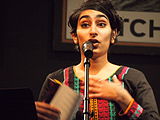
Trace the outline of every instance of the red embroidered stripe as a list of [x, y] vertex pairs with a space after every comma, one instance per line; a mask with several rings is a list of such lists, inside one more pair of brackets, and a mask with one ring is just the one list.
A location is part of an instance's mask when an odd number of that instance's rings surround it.
[[109, 104], [107, 100], [99, 99], [98, 100], [98, 107], [99, 111], [98, 109], [99, 113], [98, 115], [100, 120], [110, 120], [110, 115], [109, 108]]
[[69, 67], [65, 69], [64, 70], [64, 81], [65, 85], [69, 86]]
[[121, 80], [123, 80], [123, 77], [126, 73], [128, 69], [128, 67], [124, 67], [122, 70], [122, 72], [118, 75], [118, 79]]
[[[84, 104], [83, 100], [81, 100], [80, 107], [80, 111], [83, 112]], [[84, 94], [84, 90], [80, 89], [80, 93], [83, 95]]]

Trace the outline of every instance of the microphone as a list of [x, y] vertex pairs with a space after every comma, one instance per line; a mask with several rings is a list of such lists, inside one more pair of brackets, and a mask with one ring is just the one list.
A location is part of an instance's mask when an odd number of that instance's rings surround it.
[[92, 58], [93, 54], [93, 43], [91, 41], [87, 41], [82, 45], [82, 49], [86, 58]]

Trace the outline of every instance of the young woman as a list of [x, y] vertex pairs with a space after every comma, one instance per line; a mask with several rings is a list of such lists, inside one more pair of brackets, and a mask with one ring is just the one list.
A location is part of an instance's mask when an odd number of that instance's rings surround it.
[[[93, 56], [90, 60], [89, 87], [89, 99], [90, 97], [89, 108], [90, 112], [95, 112], [91, 120], [127, 120], [131, 119], [146, 120], [159, 120], [159, 116], [153, 92], [145, 77], [143, 73], [135, 69], [125, 66], [121, 66], [113, 64], [108, 60], [108, 52], [110, 45], [114, 44], [119, 33], [121, 26], [122, 20], [116, 12], [109, 0], [89, 0], [83, 3], [80, 8], [75, 11], [70, 17], [69, 21], [69, 25], [71, 28], [71, 35], [75, 44], [79, 47], [79, 51], [81, 55], [81, 60], [79, 64], [74, 66], [59, 70], [50, 74], [47, 78], [42, 88], [39, 99], [40, 102], [36, 102], [37, 113], [39, 120], [54, 120], [59, 119], [60, 111], [56, 108], [48, 104], [50, 101], [53, 86], [50, 82], [49, 78], [56, 79], [65, 84], [73, 89], [77, 92], [83, 94], [84, 86], [84, 62], [85, 56], [82, 50], [82, 45], [87, 41], [91, 41], [93, 44]], [[76, 116], [74, 119], [79, 120], [77, 119], [83, 120], [83, 101], [82, 101]]]

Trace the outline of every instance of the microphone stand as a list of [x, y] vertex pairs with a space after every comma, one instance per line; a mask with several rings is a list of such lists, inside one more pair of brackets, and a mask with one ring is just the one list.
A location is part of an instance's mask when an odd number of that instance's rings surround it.
[[92, 58], [93, 54], [93, 43], [91, 41], [87, 41], [83, 44], [82, 49], [83, 50], [85, 57], [84, 61], [85, 73], [85, 79], [84, 83], [85, 81], [84, 92], [84, 108], [83, 112], [84, 116], [84, 120], [89, 120], [89, 118], [91, 115], [89, 112], [89, 92], [88, 94], [89, 88], [89, 72], [90, 62], [90, 58]]
[[85, 58], [84, 62], [85, 72], [85, 81], [84, 96], [84, 108], [83, 112], [84, 116], [84, 120], [89, 120], [90, 113], [89, 112], [89, 93], [88, 95], [89, 87], [89, 72], [90, 62], [89, 58]]

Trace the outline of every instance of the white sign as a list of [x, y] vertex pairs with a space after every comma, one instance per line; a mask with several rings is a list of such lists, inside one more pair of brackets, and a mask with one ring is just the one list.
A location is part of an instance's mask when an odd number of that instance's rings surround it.
[[121, 15], [124, 20], [123, 25], [123, 30], [122, 28], [121, 35], [117, 38], [119, 38], [119, 41], [132, 42], [152, 43], [160, 43], [160, 13], [146, 12], [141, 12], [123, 11], [119, 11], [120, 17]]
[[[160, 12], [143, 12], [125, 11], [118, 11], [119, 15], [123, 18], [124, 22], [123, 23], [123, 28], [119, 37], [118, 36], [118, 40], [121, 42], [136, 43], [160, 43]], [[68, 21], [68, 19], [72, 11], [80, 5], [83, 1], [84, 0], [68, 0], [67, 3], [67, 14], [66, 21]], [[66, 31], [65, 37], [66, 39], [62, 42], [72, 42], [70, 34], [70, 30], [67, 25], [67, 22], [66, 25], [65, 31]]]

